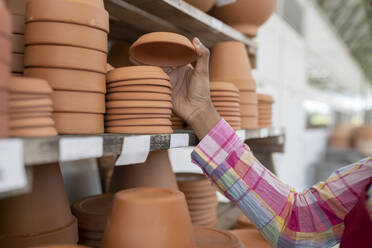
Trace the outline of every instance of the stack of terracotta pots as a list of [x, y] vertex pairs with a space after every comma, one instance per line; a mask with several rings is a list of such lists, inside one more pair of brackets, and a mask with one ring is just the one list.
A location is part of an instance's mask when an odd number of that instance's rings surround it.
[[259, 128], [268, 128], [272, 127], [272, 106], [275, 101], [274, 100], [272, 96], [265, 94], [258, 94], [258, 120]]
[[359, 151], [366, 155], [368, 155], [372, 154], [372, 124], [366, 124], [356, 129], [354, 135], [353, 139], [356, 147]]
[[9, 88], [10, 78], [11, 56], [11, 34], [10, 36], [11, 28], [11, 17], [7, 10], [4, 2], [0, 1], [0, 45], [1, 49], [0, 56], [0, 138], [7, 137], [8, 135], [8, 106]]
[[185, 195], [191, 218], [193, 224], [200, 226], [212, 227], [216, 226], [217, 222], [217, 207], [218, 203], [217, 199], [216, 190], [204, 175], [193, 173], [177, 173], [176, 175], [178, 186], [181, 192], [183, 192]]
[[240, 103], [241, 129], [255, 129], [258, 127], [257, 112], [257, 106], [256, 83], [251, 74], [251, 68], [248, 56], [248, 53], [244, 44], [240, 42], [232, 41], [218, 43], [212, 50], [210, 66], [210, 77], [211, 81], [220, 81], [233, 83], [239, 91]]
[[113, 206], [105, 232], [101, 248], [144, 247], [152, 247], [173, 248], [177, 247], [194, 248], [215, 248], [219, 247], [232, 248], [244, 248], [237, 238], [225, 231], [202, 227], [193, 227], [191, 221], [187, 208], [185, 197], [181, 192], [168, 189], [154, 188], [137, 188], [118, 192], [115, 196]]
[[239, 91], [232, 83], [222, 82], [211, 82], [210, 87], [210, 92], [212, 101], [215, 107], [221, 116], [223, 118], [230, 124], [232, 128], [236, 130], [241, 129], [240, 105], [239, 100]]
[[131, 66], [113, 69], [107, 73], [107, 89], [108, 93], [106, 97], [106, 101], [107, 114], [105, 118], [105, 124], [106, 132], [111, 133], [138, 134], [163, 134], [172, 133], [172, 123], [170, 119], [172, 110], [171, 93], [171, 84], [169, 81], [169, 77], [160, 67], [148, 66]]
[[172, 127], [175, 131], [175, 129], [179, 129], [181, 130], [186, 129], [186, 125], [187, 126], [183, 119], [178, 116], [173, 112], [172, 111], [171, 117]]
[[72, 209], [72, 214], [76, 217], [78, 221], [79, 235], [79, 244], [85, 245], [96, 248], [100, 247], [110, 211], [112, 207], [113, 198], [113, 194], [103, 194], [101, 195], [91, 196], [82, 199], [73, 204]]
[[60, 169], [58, 164], [44, 164], [46, 165], [33, 166], [33, 184], [32, 192], [24, 195], [4, 199], [0, 201], [0, 231], [1, 235], [0, 242], [0, 247], [14, 248], [25, 247], [35, 247], [43, 245], [56, 244], [76, 244], [78, 240], [77, 220], [71, 213]]
[[14, 76], [19, 76], [23, 75], [24, 69], [24, 44], [25, 22], [26, 4], [28, 0], [6, 0], [6, 3], [10, 12], [12, 15], [12, 63], [11, 70]]
[[356, 128], [354, 125], [346, 123], [338, 123], [334, 128], [330, 137], [329, 142], [329, 146], [337, 148], [348, 148], [352, 147], [353, 139]]
[[59, 134], [95, 134], [104, 132], [103, 117], [105, 110], [105, 81], [107, 53], [107, 36], [109, 29], [109, 17], [107, 12], [103, 7], [103, 1], [88, 1], [56, 0], [52, 1], [42, 0], [29, 0], [27, 7], [25, 42], [25, 75], [44, 79], [48, 81], [54, 90], [53, 96], [54, 108], [53, 116]]
[[10, 136], [32, 137], [45, 136], [53, 136], [57, 135], [55, 127], [55, 123], [52, 118], [53, 105], [52, 96], [52, 89], [46, 81], [41, 79], [21, 77], [13, 77], [10, 86], [9, 117]]
[[116, 166], [113, 173], [111, 180], [109, 191], [115, 193], [121, 190], [126, 189], [141, 187], [153, 187], [166, 188], [175, 190], [179, 190], [178, 189], [176, 178], [173, 172], [171, 164], [169, 159], [167, 150], [160, 151], [151, 151], [145, 163], [125, 166]]

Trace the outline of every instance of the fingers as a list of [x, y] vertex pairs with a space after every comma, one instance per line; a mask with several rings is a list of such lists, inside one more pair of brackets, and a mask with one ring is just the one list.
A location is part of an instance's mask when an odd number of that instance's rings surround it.
[[209, 58], [210, 54], [209, 49], [204, 46], [198, 38], [194, 38], [193, 41], [197, 54], [197, 60], [196, 64], [195, 69], [198, 73], [204, 76], [208, 76], [209, 78]]

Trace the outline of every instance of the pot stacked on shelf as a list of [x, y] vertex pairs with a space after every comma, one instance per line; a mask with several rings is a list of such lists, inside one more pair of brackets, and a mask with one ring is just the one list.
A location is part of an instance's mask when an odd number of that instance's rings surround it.
[[14, 248], [25, 247], [36, 247], [49, 244], [76, 244], [78, 240], [77, 219], [72, 215], [64, 186], [63, 180], [58, 163], [55, 164], [49, 164], [33, 166], [33, 181], [32, 192], [20, 196], [12, 197], [0, 200], [0, 231], [1, 235], [0, 242], [0, 247]]
[[52, 89], [46, 81], [41, 79], [21, 77], [13, 77], [11, 81], [10, 88], [9, 115], [10, 136], [25, 137], [54, 136], [58, 134], [55, 128], [55, 123], [52, 118], [53, 105], [52, 98]]
[[239, 102], [239, 91], [232, 83], [220, 82], [211, 82], [210, 87], [210, 92], [212, 101], [215, 107], [221, 116], [223, 118], [230, 124], [233, 129], [237, 130], [241, 129], [240, 105]]
[[8, 107], [9, 87], [10, 79], [11, 57], [11, 34], [10, 36], [11, 28], [11, 17], [4, 3], [5, 2], [0, 1], [0, 45], [1, 49], [0, 56], [0, 139], [8, 136]]
[[210, 68], [210, 77], [211, 81], [220, 81], [233, 83], [239, 91], [240, 103], [241, 129], [255, 129], [258, 127], [257, 110], [257, 106], [256, 83], [251, 74], [251, 68], [246, 48], [244, 43], [233, 41], [232, 41], [218, 43], [212, 50]]
[[258, 94], [258, 123], [260, 128], [268, 128], [272, 127], [272, 106], [274, 102], [274, 100], [272, 96], [265, 94]]
[[22, 76], [24, 71], [24, 44], [25, 22], [26, 4], [28, 0], [6, 0], [6, 3], [10, 12], [12, 16], [12, 38], [12, 63], [11, 70], [14, 76]]
[[186, 125], [187, 126], [185, 122], [182, 118], [178, 116], [173, 112], [172, 111], [171, 117], [172, 127], [175, 131], [177, 129], [182, 130], [186, 129]]
[[107, 12], [103, 7], [103, 1], [43, 0], [29, 0], [27, 7], [25, 42], [25, 75], [47, 80], [54, 90], [53, 95], [54, 108], [53, 119], [55, 120], [58, 133], [63, 134], [95, 134], [104, 132], [103, 117], [105, 110], [105, 82], [107, 51], [107, 35], [109, 31], [109, 17]]
[[176, 173], [177, 182], [180, 191], [184, 193], [188, 207], [192, 222], [194, 225], [210, 227], [215, 227], [217, 223], [217, 206], [218, 202], [217, 199], [216, 190], [204, 175], [193, 173]]
[[79, 236], [79, 244], [88, 246], [96, 248], [100, 247], [110, 211], [112, 207], [113, 198], [113, 194], [103, 194], [99, 195], [83, 198], [72, 205], [72, 214], [76, 217], [78, 222]]
[[106, 99], [107, 114], [105, 117], [105, 128], [107, 133], [142, 134], [162, 134], [173, 133], [172, 124], [170, 120], [172, 110], [171, 93], [171, 86], [168, 75], [164, 73], [160, 67], [148, 66], [132, 66], [113, 69], [107, 73], [107, 89], [108, 93]]

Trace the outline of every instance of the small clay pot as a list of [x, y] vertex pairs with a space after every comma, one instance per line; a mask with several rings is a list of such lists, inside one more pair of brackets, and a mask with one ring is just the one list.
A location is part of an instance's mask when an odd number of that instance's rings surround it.
[[[11, 55], [10, 51], [13, 49], [12, 46], [12, 41], [7, 36], [0, 33], [0, 47], [2, 48], [2, 52], [0, 55], [0, 63], [2, 63], [6, 65], [10, 65], [11, 63]], [[12, 37], [13, 39], [13, 36]]]
[[24, 69], [24, 56], [25, 55], [21, 54], [12, 53], [11, 70], [13, 72], [19, 73], [23, 73]]
[[9, 10], [12, 14], [23, 15], [23, 17], [26, 13], [26, 6], [27, 0], [5, 0], [6, 4]]
[[242, 116], [241, 119], [241, 127], [244, 129], [257, 129], [258, 127], [258, 122], [257, 117], [246, 117]]
[[108, 42], [107, 39], [107, 34], [103, 31], [98, 29], [85, 26], [67, 23], [51, 22], [31, 22], [26, 25], [25, 38], [25, 45], [39, 45], [43, 44], [48, 45], [56, 45], [73, 46], [97, 50], [107, 53]]
[[105, 115], [105, 121], [124, 120], [136, 119], [141, 118], [161, 118], [170, 119], [170, 115], [168, 114], [122, 114], [118, 114], [116, 115]]
[[232, 234], [227, 231], [214, 229], [212, 228], [198, 227], [194, 226], [194, 233], [196, 245], [197, 248], [223, 247], [226, 248], [244, 248], [244, 247], [240, 241]]
[[196, 0], [184, 0], [191, 5], [192, 5], [197, 8], [205, 12], [207, 12], [212, 9], [216, 2], [216, 0], [204, 0], [200, 1]]
[[241, 91], [239, 92], [240, 102], [242, 104], [258, 104], [258, 98], [256, 93], [251, 91]]
[[140, 92], [159, 93], [171, 95], [171, 89], [167, 87], [162, 86], [146, 85], [131, 85], [127, 86], [123, 86], [112, 88], [108, 88], [108, 93], [119, 92]]
[[89, 92], [106, 93], [106, 81], [105, 74], [94, 72], [78, 70], [67, 69], [57, 68], [26, 68], [24, 72], [26, 77], [40, 78], [45, 79], [50, 85], [53, 89], [57, 90], [61, 90], [82, 91]]
[[59, 134], [99, 134], [104, 133], [104, 119], [102, 114], [77, 113], [58, 113], [54, 112], [53, 115], [53, 119], [55, 122], [56, 128]]
[[169, 108], [118, 108], [114, 109], [108, 109], [107, 108], [106, 113], [111, 115], [112, 114], [116, 115], [117, 114], [159, 114], [171, 114], [171, 109]]
[[153, 187], [166, 188], [176, 190], [178, 190], [178, 188], [175, 175], [174, 175], [171, 164], [169, 159], [167, 150], [160, 151], [151, 151], [145, 163], [138, 164], [125, 166], [119, 166], [115, 167], [114, 172], [112, 176], [111, 183], [109, 191], [115, 193], [121, 190], [133, 188], [146, 187]]
[[105, 113], [105, 95], [101, 93], [86, 92], [72, 91], [64, 91], [56, 90], [52, 92], [52, 96], [54, 111], [59, 112], [84, 113], [102, 114]]
[[259, 103], [263, 102], [264, 103], [271, 104], [275, 102], [274, 98], [270, 95], [266, 94], [257, 94], [258, 100]]
[[173, 133], [173, 129], [169, 126], [124, 126], [126, 127], [120, 126], [122, 127], [108, 127], [104, 130], [108, 133], [129, 134], [169, 134]]
[[238, 87], [237, 89], [233, 84], [229, 82], [213, 81], [210, 84], [210, 90], [213, 91], [221, 91], [234, 92], [239, 93]]
[[112, 88], [124, 86], [139, 85], [147, 85], [162, 86], [167, 87], [171, 89], [172, 87], [171, 83], [167, 80], [159, 79], [139, 79], [135, 80], [130, 80], [118, 81], [106, 84], [108, 88]]
[[169, 76], [159, 67], [153, 66], [129, 66], [127, 67], [123, 67], [112, 70], [107, 73], [107, 82], [111, 83], [112, 82], [123, 81], [127, 80], [148, 79], [153, 79], [170, 80]]
[[100, 29], [108, 33], [109, 31], [109, 16], [107, 11], [102, 8], [98, 8], [91, 4], [86, 4], [87, 1], [82, 2], [80, 1], [62, 0], [56, 1], [51, 2], [47, 0], [30, 0], [27, 7], [26, 23], [38, 21], [47, 22], [57, 22], [72, 23], [90, 27]]
[[9, 88], [11, 93], [17, 93], [42, 94], [46, 94], [50, 95], [52, 92], [52, 90], [48, 83], [44, 80], [40, 79], [27, 78], [17, 77], [13, 77], [11, 81], [10, 88]]
[[136, 92], [118, 92], [116, 93], [111, 93], [107, 94], [106, 99], [109, 100], [141, 100], [139, 99], [145, 100], [168, 101], [169, 103], [172, 99], [171, 96], [167, 94], [157, 93]]
[[186, 201], [184, 196], [181, 192], [168, 189], [152, 188], [136, 188], [118, 192], [115, 196], [114, 204], [104, 236], [102, 244], [102, 248], [143, 247], [152, 247], [173, 248], [178, 247], [191, 248], [195, 248], [195, 244], [192, 225], [187, 209]]
[[171, 109], [173, 105], [172, 104], [171, 102], [167, 101], [153, 101], [147, 100], [149, 101], [145, 101], [137, 100], [139, 101], [134, 100], [118, 101], [120, 100], [116, 101], [108, 101], [106, 104], [106, 105], [108, 109], [122, 108], [167, 108]]
[[242, 116], [256, 116], [257, 118], [258, 114], [258, 110], [257, 105], [249, 104], [241, 104], [240, 107], [240, 111]]
[[56, 136], [57, 134], [56, 128], [52, 125], [50, 126], [28, 127], [24, 128], [13, 128], [9, 130], [9, 136], [12, 137], [45, 137]]
[[25, 32], [25, 17], [22, 15], [13, 14], [11, 15], [11, 19], [12, 27], [11, 32], [17, 34], [22, 34], [22, 36]]
[[145, 119], [134, 119], [122, 120], [106, 121], [105, 124], [106, 127], [111, 127], [130, 126], [148, 126], [152, 125], [159, 126], [170, 126], [173, 124], [172, 123], [169, 119], [163, 118], [149, 118]]
[[84, 48], [67, 46], [49, 45], [32, 45], [25, 48], [25, 54], [24, 63], [25, 67], [49, 67], [60, 68], [73, 69], [86, 70], [106, 74], [106, 54], [100, 51], [93, 50]]
[[249, 247], [253, 247], [268, 248], [272, 247], [269, 242], [267, 242], [259, 231], [255, 229], [238, 229], [240, 230], [236, 230], [228, 231], [240, 240], [245, 246]]
[[16, 128], [26, 128], [30, 127], [47, 126], [53, 126], [54, 124], [54, 122], [52, 118], [50, 117], [36, 117], [34, 118], [15, 119], [13, 119], [9, 121], [9, 125], [11, 129]]
[[110, 51], [108, 55], [108, 63], [113, 66], [116, 67], [120, 67], [131, 66], [132, 64], [129, 59], [129, 51], [130, 45], [127, 43], [119, 42], [121, 43], [116, 42], [111, 45]]
[[197, 55], [194, 46], [189, 39], [181, 35], [175, 33], [163, 32], [152, 32], [154, 33], [149, 33], [142, 36], [131, 46], [129, 52], [131, 57], [132, 57], [137, 61], [150, 65], [163, 66], [181, 66], [189, 64], [195, 61]]
[[23, 109], [38, 107], [51, 107], [53, 104], [51, 99], [49, 98], [42, 98], [40, 99], [36, 99], [18, 100], [11, 100], [9, 103], [9, 107], [12, 111], [14, 109], [25, 108]]
[[[24, 35], [20, 34], [12, 34], [12, 52], [15, 53], [24, 53]], [[0, 39], [1, 41], [1, 37]]]

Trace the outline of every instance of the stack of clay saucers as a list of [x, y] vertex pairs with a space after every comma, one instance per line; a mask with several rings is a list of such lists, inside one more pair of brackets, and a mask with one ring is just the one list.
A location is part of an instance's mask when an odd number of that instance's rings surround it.
[[204, 175], [193, 173], [176, 173], [176, 177], [178, 185], [180, 191], [184, 193], [185, 195], [191, 218], [193, 224], [201, 226], [214, 227], [217, 223], [217, 210], [216, 210], [218, 202], [217, 199], [216, 190]]
[[53, 105], [52, 98], [52, 89], [46, 81], [41, 79], [21, 77], [13, 77], [10, 86], [9, 117], [10, 136], [36, 137], [39, 136], [53, 136], [57, 135], [54, 122], [52, 118]]
[[223, 118], [230, 124], [233, 129], [237, 130], [241, 129], [240, 105], [239, 100], [239, 91], [232, 83], [222, 82], [211, 82], [210, 87], [210, 92], [212, 101], [215, 107], [221, 116]]
[[24, 44], [25, 22], [26, 4], [28, 0], [6, 0], [7, 6], [12, 16], [12, 63], [11, 70], [14, 76], [22, 76], [24, 71]]
[[272, 127], [272, 106], [274, 102], [274, 100], [272, 96], [265, 94], [258, 94], [258, 119], [259, 127], [262, 128], [268, 128]]
[[25, 75], [47, 80], [54, 90], [53, 96], [54, 106], [53, 120], [55, 120], [58, 133], [63, 134], [95, 134], [104, 132], [103, 118], [105, 111], [105, 76], [107, 68], [107, 36], [109, 29], [109, 17], [107, 12], [103, 7], [103, 0], [93, 1], [57, 0], [52, 1], [42, 0], [29, 0], [27, 5], [25, 43]]
[[11, 56], [11, 38], [10, 34], [11, 30], [11, 17], [6, 8], [5, 4], [0, 0], [0, 45], [1, 49], [0, 56], [0, 138], [7, 137], [8, 135], [8, 106], [9, 88], [10, 78]]
[[243, 43], [234, 41], [220, 42], [214, 47], [211, 53], [210, 76], [211, 81], [220, 81], [233, 83], [239, 91], [240, 102], [241, 124], [241, 129], [254, 129], [258, 128], [257, 111], [256, 83], [252, 76], [250, 63], [247, 50]]
[[102, 194], [84, 198], [80, 200], [73, 204], [72, 209], [72, 214], [76, 217], [78, 221], [79, 235], [79, 244], [97, 248], [101, 247], [101, 243], [106, 226], [110, 210], [111, 210], [113, 198], [113, 194]]
[[105, 128], [107, 133], [142, 134], [161, 134], [172, 133], [172, 123], [170, 119], [172, 110], [171, 95], [171, 86], [168, 75], [164, 73], [160, 67], [148, 66], [131, 66], [113, 69], [107, 73], [107, 89], [108, 93], [106, 97], [106, 101], [107, 114], [105, 118]]
[[183, 119], [178, 116], [173, 112], [172, 111], [171, 117], [172, 127], [175, 131], [177, 129], [182, 130], [186, 129], [186, 124]]

